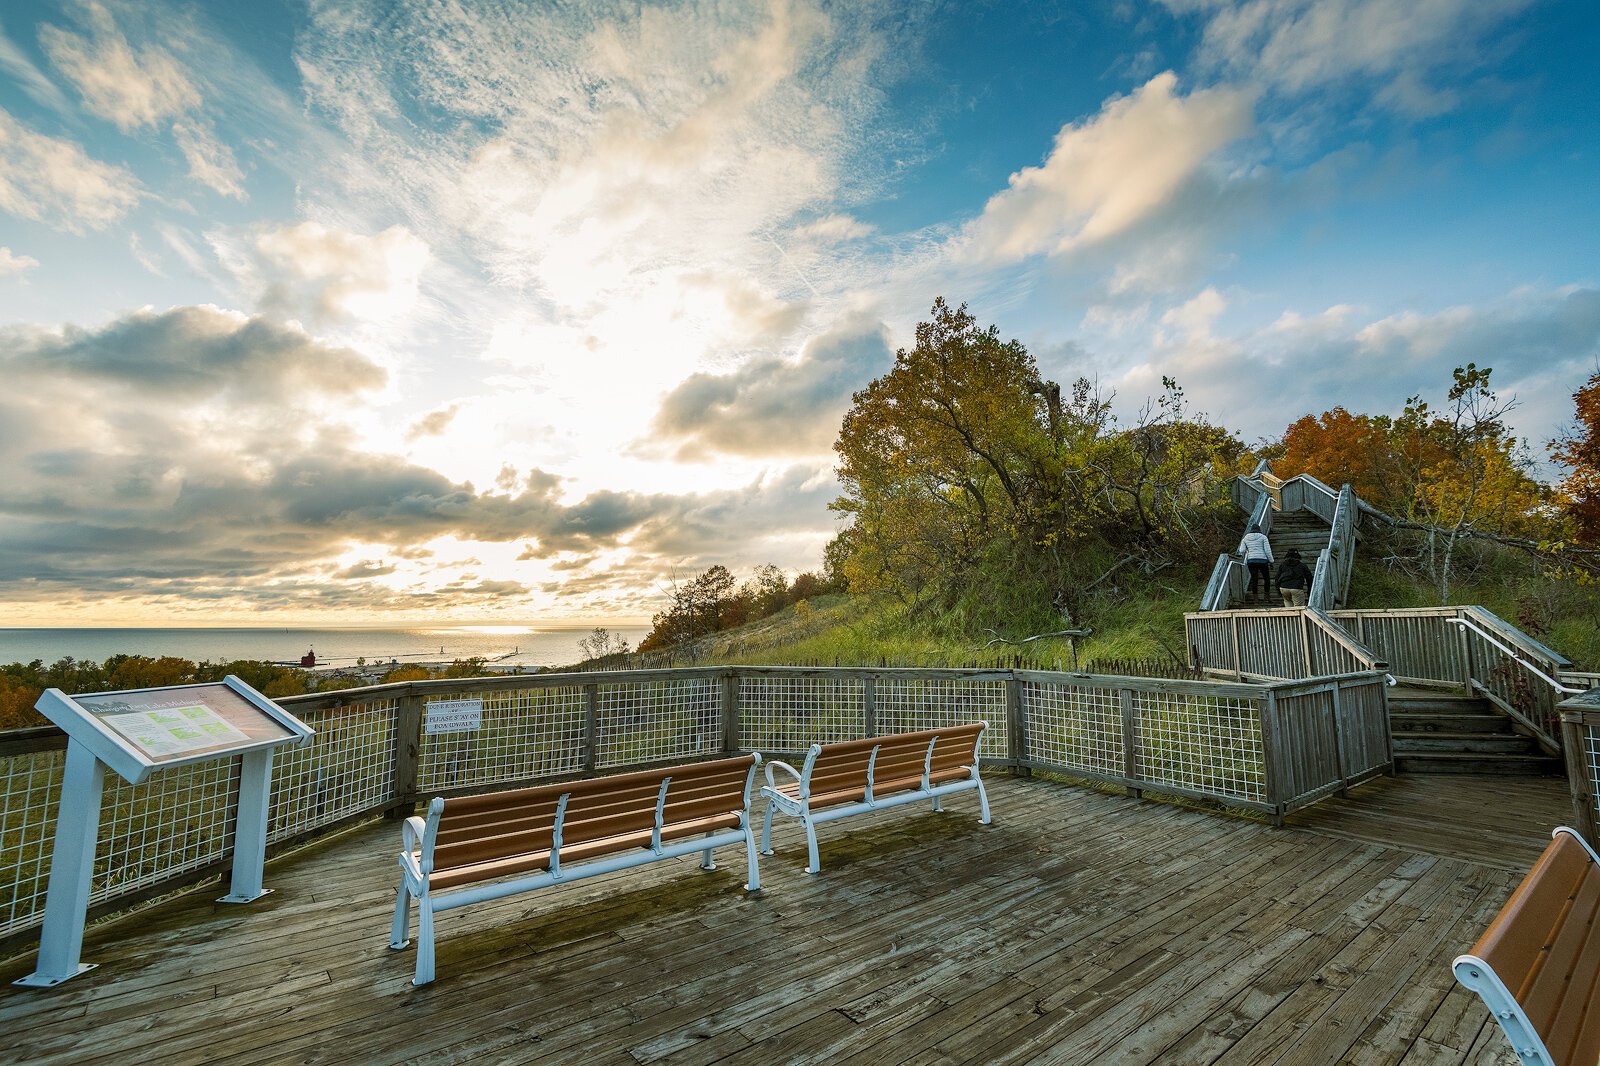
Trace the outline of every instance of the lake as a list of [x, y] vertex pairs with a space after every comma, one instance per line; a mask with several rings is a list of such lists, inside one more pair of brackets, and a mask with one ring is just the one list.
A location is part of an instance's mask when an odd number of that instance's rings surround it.
[[[357, 659], [409, 662], [432, 662], [481, 657], [504, 667], [539, 667], [571, 664], [585, 658], [578, 642], [591, 636], [594, 626], [440, 626], [405, 628], [66, 628], [0, 629], [0, 663], [44, 661], [47, 665], [65, 657], [100, 662], [115, 654], [178, 657], [195, 661], [260, 660], [297, 663], [308, 650], [315, 649], [319, 665], [354, 666]], [[649, 626], [618, 625], [605, 627], [634, 647], [649, 633]]]

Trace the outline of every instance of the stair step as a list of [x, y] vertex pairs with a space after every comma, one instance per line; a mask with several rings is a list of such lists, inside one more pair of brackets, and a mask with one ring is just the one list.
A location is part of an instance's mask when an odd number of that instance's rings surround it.
[[1391, 731], [1398, 736], [1403, 733], [1490, 734], [1513, 734], [1514, 730], [1509, 719], [1499, 714], [1466, 714], [1397, 712], [1391, 709], [1390, 719]]
[[1389, 702], [1391, 713], [1402, 714], [1428, 714], [1503, 717], [1488, 700], [1475, 697], [1457, 697], [1445, 695], [1433, 696], [1396, 696], [1391, 694]]
[[1557, 775], [1564, 771], [1561, 759], [1546, 755], [1500, 755], [1489, 757], [1448, 753], [1410, 754], [1402, 755], [1396, 753], [1395, 770], [1402, 773], [1440, 773], [1533, 776]]
[[1442, 753], [1491, 756], [1500, 754], [1525, 755], [1540, 754], [1537, 745], [1531, 738], [1516, 734], [1499, 735], [1487, 734], [1459, 734], [1441, 733], [1409, 734], [1397, 732], [1391, 735], [1395, 754]]

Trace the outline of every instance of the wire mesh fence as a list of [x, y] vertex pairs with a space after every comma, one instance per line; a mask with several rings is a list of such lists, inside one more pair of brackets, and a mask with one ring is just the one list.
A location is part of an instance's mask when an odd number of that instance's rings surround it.
[[[1075, 772], [1141, 789], [1161, 789], [1268, 809], [1283, 805], [1269, 788], [1271, 752], [1262, 728], [1265, 686], [995, 669], [815, 668], [737, 667], [605, 674], [544, 675], [393, 685], [282, 702], [316, 731], [309, 745], [280, 749], [275, 758], [268, 827], [270, 846], [280, 847], [330, 826], [411, 805], [443, 792], [477, 791], [651, 764], [700, 761], [737, 750], [794, 756], [809, 745], [977, 721], [989, 723], [979, 754], [987, 765]], [[103, 906], [150, 895], [164, 886], [222, 870], [230, 855], [238, 791], [238, 759], [161, 770], [139, 786], [109, 776], [104, 791], [92, 899]], [[0, 755], [0, 945], [13, 944], [42, 920], [65, 759], [59, 735], [10, 742]], [[1367, 717], [1386, 715], [1382, 699], [1348, 704]]]

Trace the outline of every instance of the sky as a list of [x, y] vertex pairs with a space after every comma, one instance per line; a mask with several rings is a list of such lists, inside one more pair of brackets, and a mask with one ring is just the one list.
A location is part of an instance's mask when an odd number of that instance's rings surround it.
[[1440, 402], [1456, 365], [1486, 365], [1535, 457], [1574, 414], [1571, 397], [1600, 360], [1600, 21], [1584, 0], [1199, 0], [969, 3], [788, 0], [646, 3], [438, 0], [6, 0], [0, 17], [0, 626], [638, 621], [661, 609], [672, 586], [720, 562], [742, 577], [761, 564], [815, 571], [836, 528], [833, 440], [852, 393], [886, 371], [938, 296], [1024, 343], [1049, 379], [1093, 379], [1127, 421], [1172, 376], [1192, 405], [1254, 444], [1326, 408], [1395, 414], [1412, 394]]

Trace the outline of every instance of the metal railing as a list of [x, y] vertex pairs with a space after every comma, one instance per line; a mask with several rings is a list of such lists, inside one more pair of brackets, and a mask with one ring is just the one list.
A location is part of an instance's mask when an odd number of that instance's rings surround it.
[[[985, 766], [1074, 775], [1145, 790], [1217, 801], [1280, 819], [1287, 812], [1392, 767], [1381, 674], [1364, 673], [1271, 686], [1005, 670], [717, 667], [424, 681], [287, 698], [278, 701], [317, 730], [312, 744], [280, 753], [273, 776], [268, 846], [274, 851], [356, 820], [410, 810], [427, 798], [715, 757], [738, 750], [794, 756], [811, 744], [979, 720], [990, 722], [980, 754]], [[163, 771], [137, 787], [107, 780], [90, 913], [106, 913], [225, 871], [231, 846], [230, 821], [237, 801], [238, 767], [236, 760]], [[42, 918], [66, 741], [53, 727], [0, 734], [0, 951], [27, 947]], [[428, 708], [439, 700], [482, 700], [477, 727], [465, 732], [431, 731]]]
[[1389, 661], [1392, 672], [1400, 681], [1428, 686], [1452, 688], [1487, 699], [1553, 752], [1560, 751], [1559, 703], [1568, 692], [1554, 681], [1573, 666], [1568, 659], [1479, 606], [1453, 606], [1449, 607], [1375, 611], [1370, 610], [1329, 612], [1331, 617]]

